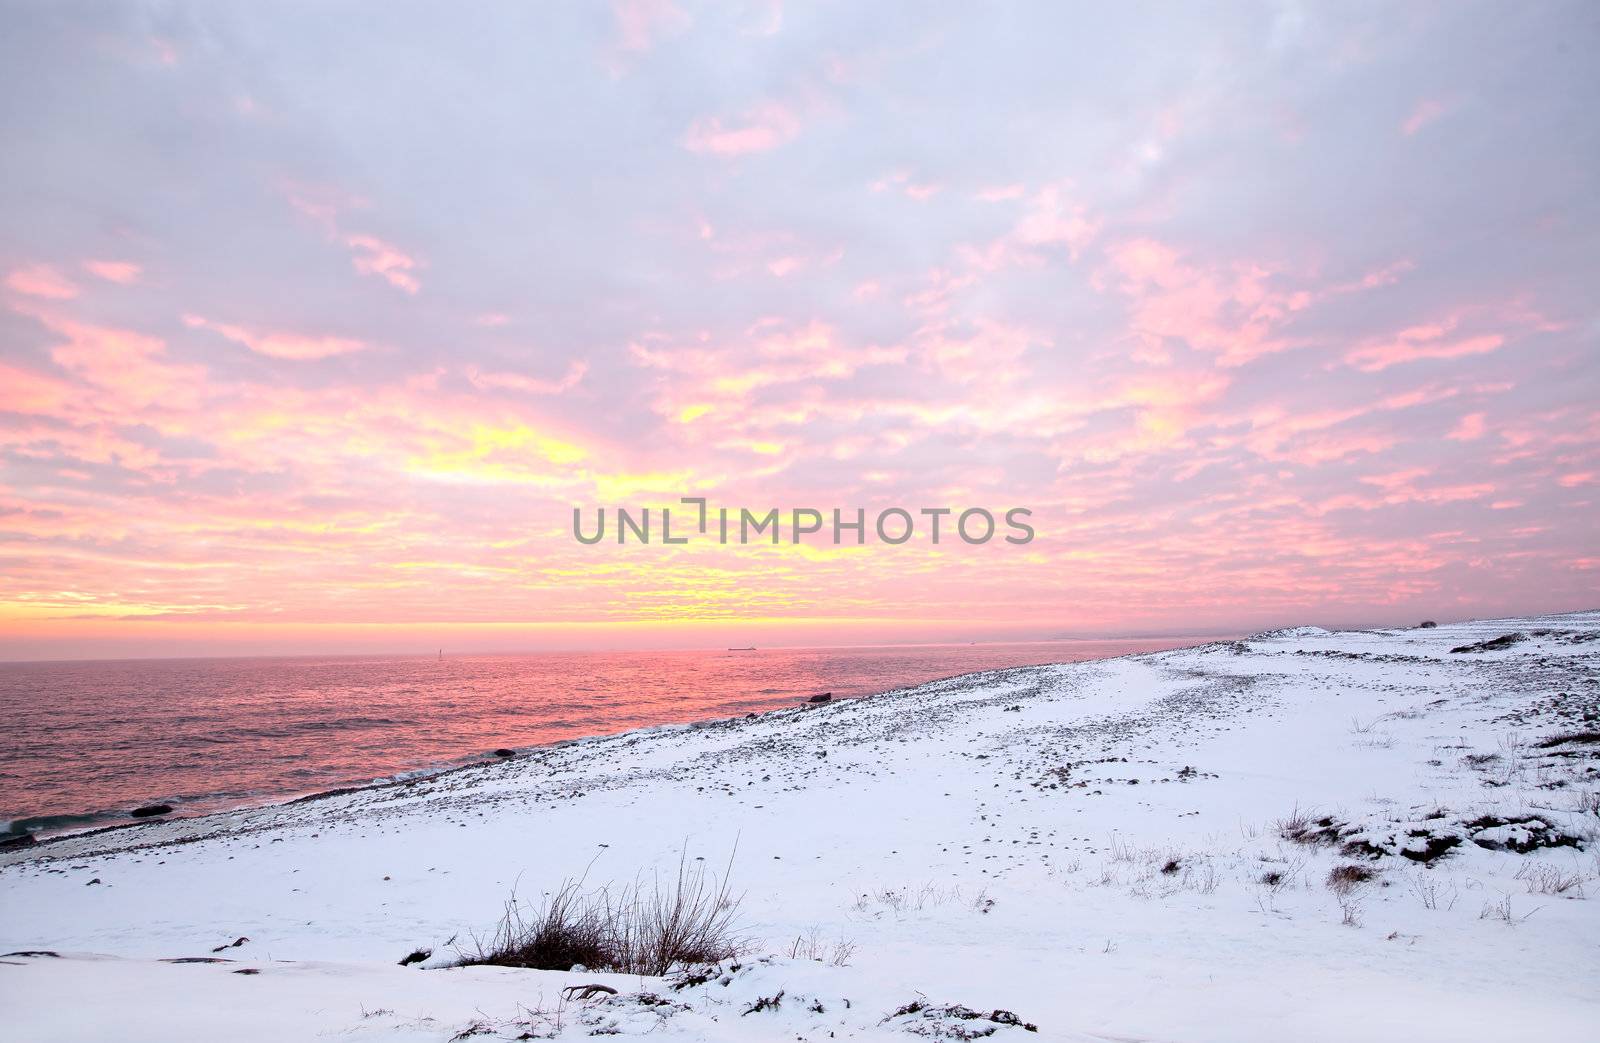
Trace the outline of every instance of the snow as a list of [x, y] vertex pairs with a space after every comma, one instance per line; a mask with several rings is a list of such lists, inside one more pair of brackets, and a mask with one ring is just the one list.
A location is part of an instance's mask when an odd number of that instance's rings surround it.
[[[430, 1040], [648, 1035], [669, 1039], [1434, 1040], [1596, 1038], [1600, 936], [1595, 839], [1600, 832], [1600, 612], [1383, 631], [1282, 630], [1196, 649], [964, 676], [889, 695], [565, 744], [485, 765], [284, 806], [131, 826], [0, 853], [0, 950], [58, 954], [0, 957], [0, 1035], [24, 1040]], [[584, 873], [592, 884], [674, 872], [683, 850], [720, 868], [730, 856], [751, 956], [704, 979], [446, 966], [465, 938], [491, 929], [513, 887], [526, 898]], [[1363, 865], [1373, 880], [1328, 886], [1330, 869]], [[562, 990], [591, 983], [617, 989], [585, 999]], [[419, 967], [397, 963], [419, 947], [435, 954]], [[1454, 653], [1520, 631], [1526, 640]]]
[[1290, 638], [1325, 637], [1332, 636], [1332, 632], [1318, 626], [1296, 626], [1262, 632], [1251, 636], [1248, 640], [1255, 641], [1272, 641]]

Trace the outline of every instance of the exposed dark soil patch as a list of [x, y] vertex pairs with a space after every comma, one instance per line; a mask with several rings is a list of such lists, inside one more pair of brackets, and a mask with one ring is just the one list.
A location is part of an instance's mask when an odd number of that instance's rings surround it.
[[1505, 818], [1493, 815], [1485, 815], [1464, 824], [1471, 833], [1473, 842], [1480, 847], [1490, 850], [1504, 850], [1524, 854], [1545, 848], [1565, 847], [1582, 848], [1581, 840], [1557, 829], [1536, 816]]
[[1566, 745], [1600, 745], [1600, 731], [1584, 731], [1558, 735], [1547, 738], [1535, 744], [1539, 748], [1546, 749]]
[[1339, 843], [1351, 830], [1345, 824], [1330, 816], [1313, 817], [1297, 814], [1279, 825], [1280, 836], [1291, 842], [1311, 846], [1331, 846]]
[[1513, 632], [1491, 639], [1470, 644], [1458, 646], [1451, 649], [1451, 653], [1473, 653], [1489, 651], [1503, 650], [1528, 639], [1526, 634], [1519, 632]]
[[1413, 831], [1410, 837], [1424, 841], [1420, 850], [1410, 846], [1401, 848], [1397, 853], [1410, 860], [1424, 864], [1431, 864], [1461, 844], [1461, 838], [1456, 836], [1432, 834], [1422, 831]]

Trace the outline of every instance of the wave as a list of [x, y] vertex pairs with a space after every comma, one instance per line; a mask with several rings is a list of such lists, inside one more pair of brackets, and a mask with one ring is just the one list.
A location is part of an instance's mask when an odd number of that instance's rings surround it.
[[3, 821], [4, 828], [0, 830], [0, 837], [11, 838], [27, 833], [41, 834], [88, 829], [107, 824], [114, 821], [129, 821], [126, 810], [118, 813], [63, 814], [26, 817]]

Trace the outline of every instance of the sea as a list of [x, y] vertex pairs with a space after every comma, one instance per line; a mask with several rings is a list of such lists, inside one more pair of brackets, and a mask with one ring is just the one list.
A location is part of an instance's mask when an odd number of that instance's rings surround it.
[[645, 727], [730, 717], [792, 705], [827, 692], [840, 699], [872, 695], [954, 675], [1001, 668], [1111, 657], [1198, 643], [1194, 638], [745, 650], [110, 660], [0, 663], [0, 834], [52, 834], [129, 821], [132, 809], [164, 802], [182, 816], [274, 802], [328, 789], [436, 772], [493, 756], [497, 748], [519, 749]]

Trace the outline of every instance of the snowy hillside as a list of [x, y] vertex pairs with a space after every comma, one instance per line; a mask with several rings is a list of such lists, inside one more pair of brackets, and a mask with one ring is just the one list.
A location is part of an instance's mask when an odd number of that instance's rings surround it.
[[[1116, 660], [969, 675], [890, 695], [574, 743], [425, 779], [207, 818], [149, 822], [0, 854], [0, 1035], [17, 1040], [479, 1040], [647, 1033], [662, 1039], [1408, 1040], [1595, 1039], [1600, 1009], [1600, 612], [1378, 632], [1277, 631], [1239, 642]], [[749, 955], [714, 969], [652, 977], [448, 965], [473, 936], [492, 930], [511, 891], [531, 900], [569, 878], [626, 882], [674, 871], [681, 851], [721, 868], [730, 858]]]

